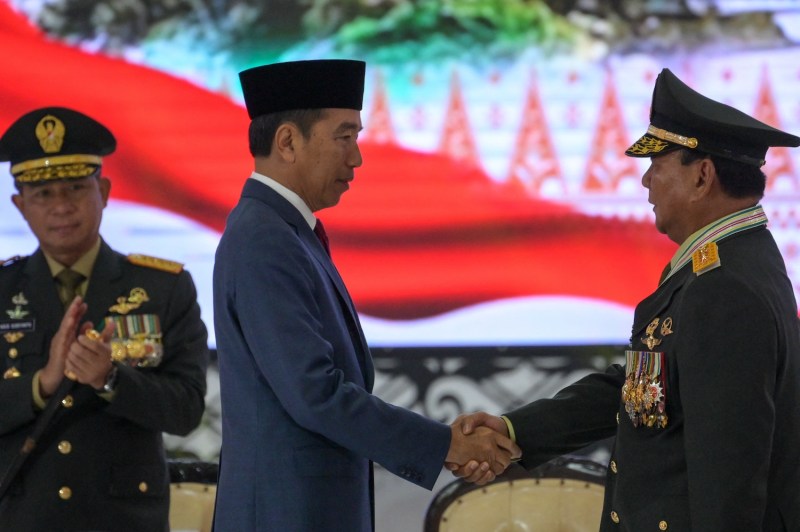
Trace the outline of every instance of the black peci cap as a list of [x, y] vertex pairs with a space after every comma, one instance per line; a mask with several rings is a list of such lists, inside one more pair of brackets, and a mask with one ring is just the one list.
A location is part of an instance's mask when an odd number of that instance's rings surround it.
[[239, 76], [246, 106], [250, 118], [282, 111], [305, 109], [336, 108], [361, 110], [364, 90], [365, 66], [364, 61], [346, 60], [307, 60], [272, 64], [256, 67], [240, 72]]
[[625, 151], [626, 155], [633, 157], [650, 157], [665, 153], [680, 147], [686, 147], [751, 165], [760, 166], [764, 165], [767, 149], [772, 146], [800, 146], [800, 138], [772, 127], [732, 107], [710, 99], [693, 90], [679, 79], [668, 69], [663, 69], [655, 83], [650, 114], [650, 124], [646, 133]]
[[59, 107], [48, 107], [32, 111], [17, 119], [0, 138], [0, 161], [9, 161], [11, 165], [11, 173], [17, 184], [32, 184], [53, 180], [74, 179], [86, 177], [95, 173], [102, 163], [102, 157], [113, 152], [116, 147], [116, 140], [107, 128], [87, 115], [70, 109]]

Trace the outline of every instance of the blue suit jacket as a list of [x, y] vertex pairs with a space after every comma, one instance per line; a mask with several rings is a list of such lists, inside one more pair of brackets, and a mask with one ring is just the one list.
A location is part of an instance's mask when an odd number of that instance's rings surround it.
[[450, 442], [450, 427], [384, 402], [371, 394], [374, 372], [371, 357], [349, 294], [326, 252], [297, 209], [270, 188], [252, 179], [246, 183], [239, 203], [231, 214], [217, 251], [214, 275], [215, 322], [221, 385], [223, 439], [215, 521], [217, 532], [249, 530], [367, 531], [373, 528], [371, 469], [373, 460], [405, 479], [430, 489], [440, 473]]

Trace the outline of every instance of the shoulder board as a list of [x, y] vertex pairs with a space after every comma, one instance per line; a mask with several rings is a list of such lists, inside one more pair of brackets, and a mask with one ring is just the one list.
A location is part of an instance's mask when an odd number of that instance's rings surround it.
[[721, 266], [721, 262], [719, 256], [717, 244], [713, 241], [705, 244], [696, 250], [692, 255], [693, 272], [698, 276]]
[[176, 274], [181, 272], [183, 269], [183, 264], [178, 262], [140, 254], [129, 254], [126, 259], [134, 265], [151, 268]]
[[28, 257], [26, 256], [15, 255], [15, 256], [5, 259], [0, 263], [0, 267], [4, 267], [12, 264], [19, 261], [24, 258]]

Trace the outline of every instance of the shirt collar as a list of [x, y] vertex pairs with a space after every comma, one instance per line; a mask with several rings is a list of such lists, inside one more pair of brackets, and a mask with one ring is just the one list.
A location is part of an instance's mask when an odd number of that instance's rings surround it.
[[710, 242], [717, 242], [736, 233], [761, 225], [767, 225], [767, 217], [760, 204], [752, 207], [735, 212], [719, 219], [698, 230], [688, 237], [678, 249], [670, 261], [671, 267], [670, 273], [662, 283], [690, 261], [693, 253], [702, 246]]
[[269, 177], [254, 171], [249, 178], [255, 180], [269, 187], [288, 201], [299, 211], [312, 230], [316, 224], [316, 218], [313, 213], [300, 196], [275, 180]]
[[[70, 268], [74, 271], [83, 275], [88, 280], [92, 271], [95, 262], [99, 253], [101, 242], [99, 236], [96, 242], [89, 251], [79, 258]], [[52, 276], [55, 277], [63, 270], [68, 268], [43, 251], [46, 260]]]

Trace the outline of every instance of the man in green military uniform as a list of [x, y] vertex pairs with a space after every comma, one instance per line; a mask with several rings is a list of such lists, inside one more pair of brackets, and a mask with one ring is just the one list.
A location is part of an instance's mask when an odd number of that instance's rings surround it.
[[[141, 255], [124, 256], [111, 249], [100, 237], [99, 229], [111, 182], [101, 175], [102, 157], [113, 152], [117, 143], [109, 130], [90, 117], [70, 109], [53, 107], [34, 110], [15, 121], [0, 139], [0, 161], [10, 161], [17, 192], [11, 199], [39, 241], [39, 248], [29, 257], [9, 259], [0, 269], [0, 305], [4, 305], [0, 323], [0, 349], [3, 377], [0, 381], [0, 472], [7, 470], [49, 403], [60, 400], [55, 413], [14, 478], [3, 478], [9, 488], [0, 503], [0, 527], [4, 530], [119, 530], [142, 531], [168, 530], [169, 481], [161, 432], [185, 435], [198, 426], [204, 409], [205, 373], [208, 361], [207, 332], [201, 320], [193, 280], [180, 264]], [[75, 383], [68, 387], [61, 385], [65, 377]]]
[[[733, 108], [699, 95], [665, 68], [656, 80], [648, 132], [626, 151], [628, 156], [652, 158], [642, 181], [654, 210], [656, 227], [679, 245], [655, 292], [637, 305], [626, 362], [585, 378], [559, 392], [554, 398], [536, 401], [499, 417], [481, 413], [461, 418], [466, 432], [481, 423], [513, 436], [523, 451], [523, 466], [530, 467], [603, 438], [616, 436], [608, 473], [601, 531], [800, 531], [800, 329], [794, 291], [760, 203], [767, 181], [761, 169], [769, 146], [799, 146], [800, 138], [770, 127]], [[469, 465], [455, 474], [480, 481], [482, 474]]]

